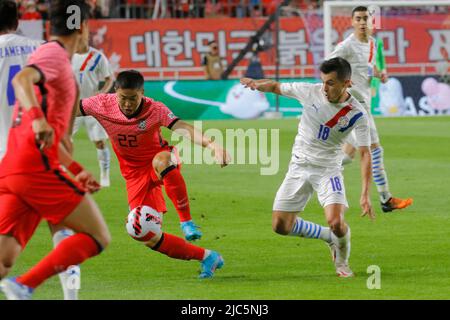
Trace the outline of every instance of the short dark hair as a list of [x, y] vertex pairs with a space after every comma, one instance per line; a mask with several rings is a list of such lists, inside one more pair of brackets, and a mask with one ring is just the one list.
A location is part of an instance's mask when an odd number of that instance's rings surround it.
[[0, 0], [0, 31], [2, 32], [12, 30], [10, 31], [14, 31], [17, 29], [19, 21], [18, 14], [18, 10], [17, 5], [15, 1], [7, 0]]
[[208, 46], [212, 45], [213, 44], [218, 43], [214, 40], [208, 42]]
[[68, 21], [73, 18], [73, 12], [69, 11], [69, 14], [67, 11], [70, 6], [77, 6], [80, 10], [80, 23], [82, 23], [89, 18], [89, 6], [85, 0], [52, 0], [51, 3], [49, 12], [50, 18], [51, 34], [57, 36], [66, 36], [71, 34], [77, 31], [77, 29], [70, 28], [68, 25]]
[[115, 85], [116, 89], [143, 89], [144, 85], [144, 79], [141, 73], [135, 70], [128, 70], [120, 72], [117, 76], [116, 83]]
[[359, 6], [355, 7], [352, 11], [352, 18], [353, 18], [355, 13], [358, 12], [364, 12], [368, 11], [368, 8], [364, 6]]
[[342, 81], [349, 80], [351, 79], [351, 66], [348, 61], [340, 57], [336, 57], [328, 60], [325, 60], [320, 66], [320, 71], [325, 74], [328, 74], [332, 72], [336, 72], [337, 74], [337, 78]]

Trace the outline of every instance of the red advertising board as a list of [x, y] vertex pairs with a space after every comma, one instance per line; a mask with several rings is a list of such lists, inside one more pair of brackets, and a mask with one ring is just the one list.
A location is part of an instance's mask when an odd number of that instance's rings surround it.
[[[208, 50], [207, 43], [215, 39], [219, 45], [220, 56], [229, 64], [266, 20], [246, 18], [242, 19], [219, 18], [217, 19], [191, 19], [137, 20], [96, 20], [90, 21], [93, 45], [103, 50], [111, 60], [116, 70], [133, 68], [143, 72], [147, 79], [188, 79], [203, 78], [202, 57]], [[387, 63], [391, 74], [404, 75], [422, 75], [436, 73], [434, 65], [438, 62], [448, 58], [450, 54], [450, 16], [441, 14], [382, 17], [382, 29], [377, 33], [384, 41]], [[306, 20], [299, 17], [281, 18], [279, 35], [280, 77], [314, 76], [314, 67], [323, 57], [323, 30], [320, 17], [316, 16]], [[259, 54], [266, 76], [273, 76], [275, 72], [275, 49], [273, 48]], [[342, 39], [350, 30], [348, 17], [334, 17], [333, 24], [334, 28], [333, 39]], [[248, 59], [244, 59], [235, 70], [231, 77], [239, 77], [244, 73], [248, 64]], [[273, 31], [265, 40], [269, 42], [274, 38]]]

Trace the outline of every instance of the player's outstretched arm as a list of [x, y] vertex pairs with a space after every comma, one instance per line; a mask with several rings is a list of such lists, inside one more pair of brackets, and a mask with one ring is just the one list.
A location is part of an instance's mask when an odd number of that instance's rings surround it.
[[231, 158], [227, 151], [220, 146], [213, 142], [209, 137], [205, 136], [202, 132], [191, 125], [179, 119], [171, 128], [171, 130], [189, 139], [196, 144], [202, 146], [202, 147], [211, 149], [213, 153], [217, 163], [224, 167], [230, 163]]
[[261, 79], [257, 80], [250, 78], [241, 78], [239, 82], [247, 88], [249, 88], [252, 90], [257, 90], [263, 92], [269, 92], [281, 95], [280, 84], [279, 82], [269, 79]]
[[375, 219], [375, 214], [371, 204], [370, 197], [371, 170], [371, 155], [369, 147], [363, 146], [364, 147], [359, 147], [361, 162], [360, 164], [361, 168], [362, 188], [360, 202], [361, 207], [363, 211], [362, 216], [368, 215], [370, 219]]
[[12, 81], [16, 97], [20, 104], [30, 116], [33, 120], [32, 125], [32, 129], [36, 135], [36, 139], [42, 149], [49, 147], [54, 143], [54, 133], [53, 129], [47, 122], [37, 98], [34, 89], [34, 84], [41, 82], [41, 74], [35, 69], [31, 67], [26, 67], [18, 73]]

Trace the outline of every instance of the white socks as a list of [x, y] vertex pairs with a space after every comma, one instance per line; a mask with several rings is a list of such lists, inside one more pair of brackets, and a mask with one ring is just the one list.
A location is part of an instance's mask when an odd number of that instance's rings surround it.
[[384, 168], [383, 152], [383, 148], [380, 146], [372, 150], [371, 149], [372, 161], [372, 171], [373, 179], [375, 183], [382, 203], [386, 203], [392, 196], [390, 192], [389, 193], [389, 188], [387, 176], [386, 172]]
[[97, 149], [97, 154], [99, 162], [100, 170], [101, 173], [100, 178], [100, 182], [101, 186], [105, 187], [109, 187], [110, 185], [110, 177], [109, 179], [110, 171], [110, 159], [111, 159], [109, 147], [105, 145], [104, 149]]
[[333, 242], [337, 247], [336, 254], [336, 258], [335, 265], [348, 264], [351, 248], [351, 232], [349, 227], [347, 226], [348, 230], [347, 232], [343, 237], [339, 238], [333, 233], [331, 233], [331, 238]]
[[[78, 293], [80, 285], [80, 266], [70, 266], [66, 271], [59, 273], [59, 276], [61, 283], [64, 295], [64, 300], [78, 300]], [[53, 235], [53, 239], [54, 247], [57, 247], [58, 244], [65, 239], [75, 234], [71, 229], [64, 229], [57, 232]]]
[[306, 221], [301, 218], [297, 217], [293, 227], [289, 235], [294, 236], [298, 236], [302, 237], [307, 238], [321, 239], [327, 242], [331, 242], [331, 233], [330, 228], [326, 227], [307, 221]]

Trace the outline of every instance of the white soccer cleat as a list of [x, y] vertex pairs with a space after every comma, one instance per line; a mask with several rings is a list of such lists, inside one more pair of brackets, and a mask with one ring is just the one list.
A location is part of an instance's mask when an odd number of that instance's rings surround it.
[[354, 275], [354, 274], [348, 265], [349, 264], [339, 264], [341, 265], [336, 265], [336, 273], [338, 276], [339, 277], [346, 278], [355, 276]]
[[110, 187], [110, 182], [109, 171], [106, 172], [102, 170], [100, 176], [100, 183], [101, 187]]
[[31, 300], [32, 298], [33, 289], [25, 285], [19, 284], [16, 280], [15, 278], [7, 278], [0, 282], [0, 289], [5, 295], [8, 300]]

